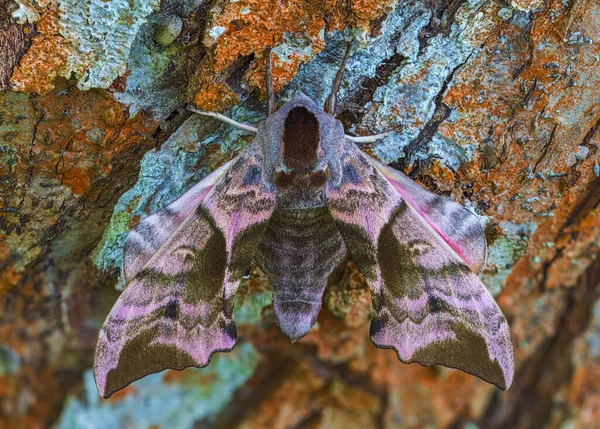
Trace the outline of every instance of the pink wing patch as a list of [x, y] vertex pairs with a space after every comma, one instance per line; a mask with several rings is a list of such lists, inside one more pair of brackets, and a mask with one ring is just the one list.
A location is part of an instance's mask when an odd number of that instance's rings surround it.
[[127, 241], [124, 264], [127, 286], [108, 316], [100, 332], [96, 349], [94, 368], [95, 379], [100, 392], [105, 398], [132, 382], [149, 374], [169, 368], [180, 370], [191, 366], [200, 367], [207, 366], [214, 352], [231, 350], [236, 341], [236, 331], [233, 319], [233, 298], [240, 279], [251, 262], [275, 205], [275, 194], [262, 183], [262, 156], [257, 144], [251, 144], [239, 157], [223, 167], [194, 187], [164, 211], [149, 217], [137, 227]]
[[380, 172], [384, 175], [406, 203], [435, 230], [474, 272], [478, 273], [484, 268], [487, 254], [487, 247], [483, 227], [477, 216], [464, 207], [455, 202], [432, 193], [413, 181], [402, 173], [389, 167], [366, 155], [366, 159]]
[[371, 328], [371, 339], [377, 347], [395, 349], [400, 360], [405, 363], [417, 362], [425, 365], [440, 364], [473, 374], [504, 389], [510, 386], [514, 372], [513, 347], [507, 322], [493, 298], [471, 269], [482, 267], [485, 259], [485, 238], [475, 216], [455, 203], [436, 197], [397, 172], [367, 157], [352, 143], [347, 143], [341, 185], [328, 185], [325, 196], [330, 213], [336, 222], [348, 249], [371, 288], [374, 312]]
[[214, 185], [238, 158], [234, 158], [217, 169], [191, 188], [187, 192], [164, 209], [145, 218], [128, 234], [123, 251], [123, 261], [122, 270], [126, 283], [130, 282], [156, 252], [173, 234], [182, 223], [198, 206]]

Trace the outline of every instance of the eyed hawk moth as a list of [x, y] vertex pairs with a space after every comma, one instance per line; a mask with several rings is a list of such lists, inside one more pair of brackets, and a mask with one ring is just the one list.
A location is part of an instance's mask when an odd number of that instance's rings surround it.
[[385, 135], [358, 138], [345, 135], [342, 124], [335, 116], [336, 95], [350, 50], [349, 46], [324, 109], [300, 92], [277, 109], [271, 80], [269, 51], [267, 51], [267, 87], [269, 115], [257, 128], [235, 122], [215, 112], [202, 112], [256, 133], [255, 138], [239, 155], [202, 180], [165, 209], [145, 218], [128, 234], [123, 253], [123, 275], [127, 285], [102, 326], [96, 347], [94, 373], [99, 392], [106, 397], [148, 374], [163, 370], [208, 366], [213, 353], [231, 351], [237, 339], [233, 315], [233, 300], [238, 284], [253, 261], [269, 275], [273, 284], [273, 310], [277, 324], [292, 342], [303, 337], [315, 322], [329, 275], [347, 253], [355, 260], [371, 291], [373, 311], [370, 334], [376, 347], [393, 349], [403, 363], [437, 364], [466, 371], [505, 390], [511, 384], [514, 371], [513, 347], [507, 321], [489, 292], [475, 274], [484, 268], [487, 249], [483, 227], [476, 216], [461, 205], [431, 193], [401, 173], [378, 162], [357, 148], [357, 141], [373, 141]]

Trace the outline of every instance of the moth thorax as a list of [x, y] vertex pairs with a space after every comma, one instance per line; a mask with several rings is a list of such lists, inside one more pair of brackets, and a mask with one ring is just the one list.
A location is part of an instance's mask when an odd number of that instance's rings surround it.
[[282, 141], [283, 139], [283, 156], [285, 165], [289, 168], [296, 169], [308, 169], [316, 162], [320, 139], [319, 123], [315, 115], [304, 107], [299, 106], [290, 110], [285, 120]]

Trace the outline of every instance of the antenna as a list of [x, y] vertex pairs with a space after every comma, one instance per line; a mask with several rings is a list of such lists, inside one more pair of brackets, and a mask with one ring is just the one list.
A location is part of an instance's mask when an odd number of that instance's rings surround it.
[[265, 66], [266, 74], [265, 78], [266, 84], [266, 90], [268, 98], [268, 116], [274, 113], [276, 109], [276, 103], [274, 90], [273, 85], [273, 78], [271, 64], [271, 48], [267, 47], [265, 50]]
[[352, 42], [346, 42], [346, 50], [339, 68], [334, 79], [331, 92], [326, 101], [324, 107], [324, 111], [329, 114], [335, 116], [335, 113], [337, 101], [337, 93], [341, 84], [342, 79], [348, 57], [352, 46]]

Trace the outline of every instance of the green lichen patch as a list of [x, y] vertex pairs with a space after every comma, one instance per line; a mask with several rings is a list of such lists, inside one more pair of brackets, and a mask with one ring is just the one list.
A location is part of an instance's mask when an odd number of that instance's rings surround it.
[[527, 244], [527, 240], [520, 235], [505, 231], [503, 237], [498, 237], [488, 249], [488, 254], [487, 265], [482, 275], [482, 281], [488, 288], [493, 295], [498, 295], [502, 290], [504, 281], [510, 273], [517, 260], [524, 254]]

